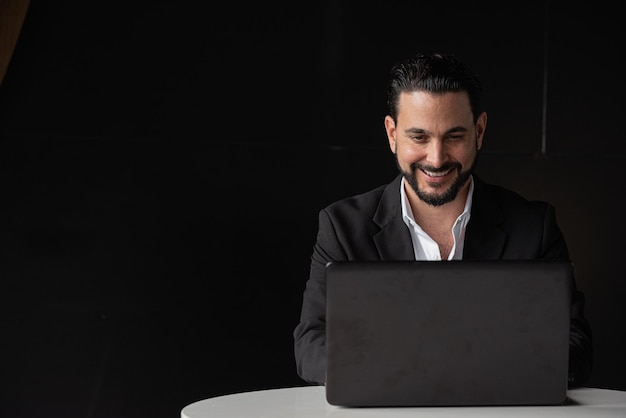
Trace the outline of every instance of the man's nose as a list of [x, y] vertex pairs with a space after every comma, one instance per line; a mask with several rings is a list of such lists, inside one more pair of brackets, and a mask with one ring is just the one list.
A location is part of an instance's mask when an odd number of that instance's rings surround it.
[[447, 159], [447, 155], [443, 141], [439, 140], [434, 140], [429, 143], [428, 150], [427, 160], [430, 165], [436, 168], [441, 167], [445, 163]]

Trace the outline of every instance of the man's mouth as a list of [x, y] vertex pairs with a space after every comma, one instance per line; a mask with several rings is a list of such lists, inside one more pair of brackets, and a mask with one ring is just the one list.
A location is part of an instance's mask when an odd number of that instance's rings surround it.
[[431, 171], [423, 169], [422, 170], [424, 173], [430, 177], [441, 177], [445, 176], [450, 173], [453, 169], [454, 168], [451, 168], [445, 171]]

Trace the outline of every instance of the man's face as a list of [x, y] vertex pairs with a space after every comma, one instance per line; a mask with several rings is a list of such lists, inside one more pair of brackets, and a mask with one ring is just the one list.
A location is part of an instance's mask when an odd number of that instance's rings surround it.
[[476, 124], [474, 124], [468, 96], [466, 92], [447, 93], [434, 95], [426, 92], [401, 93], [398, 109], [397, 125], [389, 115], [385, 119], [385, 126], [391, 150], [395, 155], [398, 166], [413, 190], [422, 201], [433, 206], [439, 206], [455, 200], [460, 190], [468, 185], [467, 181], [473, 169], [478, 151], [482, 144], [487, 118], [485, 113], [481, 114]]

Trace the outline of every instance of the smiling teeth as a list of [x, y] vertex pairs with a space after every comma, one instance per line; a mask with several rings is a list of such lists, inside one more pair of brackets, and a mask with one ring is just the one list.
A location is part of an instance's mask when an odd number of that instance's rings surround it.
[[451, 170], [449, 170], [445, 172], [433, 172], [425, 170], [423, 170], [426, 175], [433, 177], [439, 177], [447, 175]]

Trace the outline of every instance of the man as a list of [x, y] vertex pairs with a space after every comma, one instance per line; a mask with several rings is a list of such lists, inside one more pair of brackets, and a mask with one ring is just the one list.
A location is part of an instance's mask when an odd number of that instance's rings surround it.
[[[310, 275], [304, 291], [300, 321], [293, 333], [297, 372], [302, 379], [313, 384], [324, 384], [326, 363], [325, 340], [325, 264], [332, 260], [443, 260], [476, 259], [569, 259], [568, 248], [557, 222], [554, 207], [546, 202], [529, 201], [512, 191], [485, 182], [472, 173], [481, 147], [487, 124], [487, 113], [481, 109], [481, 83], [474, 73], [452, 55], [421, 54], [395, 65], [392, 70], [388, 91], [388, 115], [383, 119], [390, 149], [395, 156], [400, 173], [392, 182], [363, 194], [347, 198], [331, 204], [320, 211], [317, 238], [311, 259]], [[584, 295], [574, 286], [571, 309], [569, 387], [581, 386], [590, 374], [592, 355], [591, 329], [584, 315]]]

